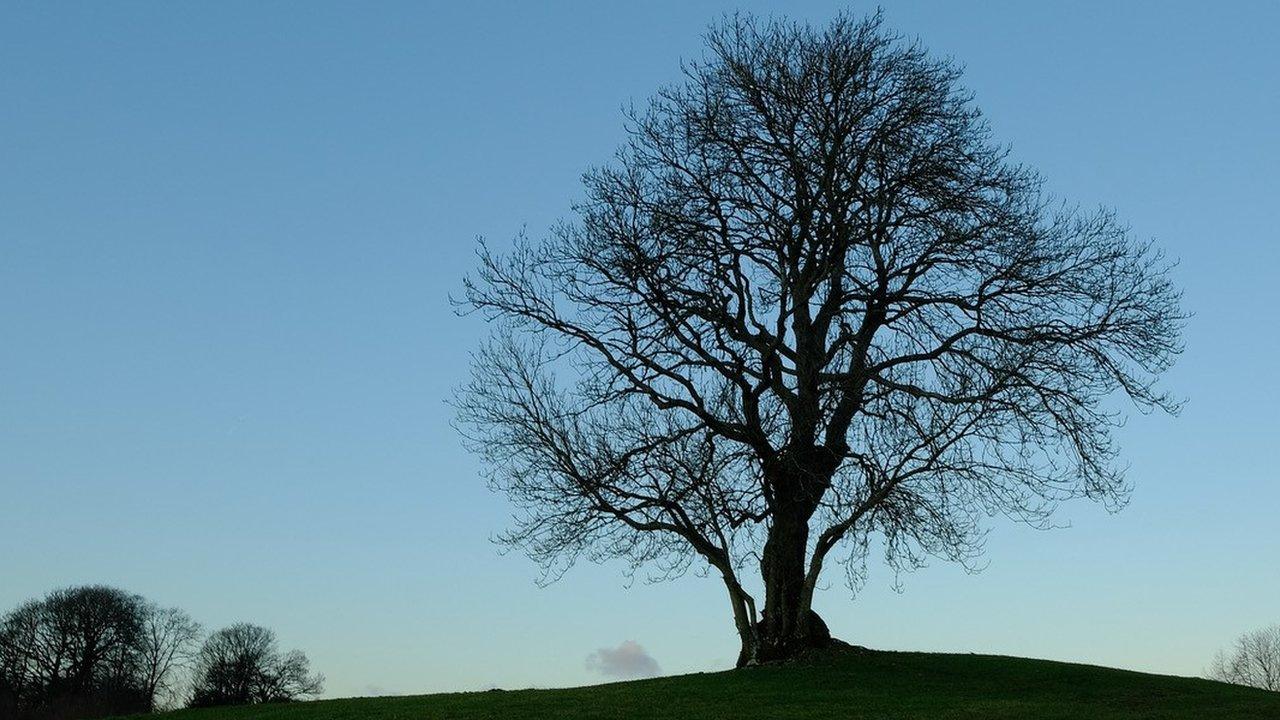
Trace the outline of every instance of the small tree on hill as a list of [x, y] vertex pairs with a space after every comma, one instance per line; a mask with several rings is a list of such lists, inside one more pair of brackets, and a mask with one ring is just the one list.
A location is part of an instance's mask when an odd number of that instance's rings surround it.
[[279, 651], [274, 632], [266, 628], [246, 623], [239, 623], [215, 632], [206, 640], [196, 657], [193, 675], [193, 693], [190, 705], [194, 707], [286, 702], [320, 694], [323, 690], [323, 675], [311, 674], [308, 660], [302, 652], [295, 650], [284, 654]]
[[1215, 680], [1280, 692], [1280, 624], [1244, 634], [1236, 642], [1228, 651], [1218, 651], [1208, 675]]

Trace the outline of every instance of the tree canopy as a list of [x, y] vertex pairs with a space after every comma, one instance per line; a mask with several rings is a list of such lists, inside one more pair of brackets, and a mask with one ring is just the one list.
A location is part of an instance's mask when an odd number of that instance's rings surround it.
[[[493, 322], [493, 336], [474, 356], [473, 379], [458, 395], [459, 416], [470, 444], [485, 460], [489, 480], [523, 511], [505, 538], [556, 573], [580, 556], [625, 559], [663, 574], [681, 573], [695, 562], [723, 576], [743, 643], [742, 663], [783, 657], [827, 639], [810, 603], [825, 560], [839, 546], [849, 560], [853, 585], [876, 537], [894, 568], [914, 568], [930, 555], [967, 563], [981, 553], [985, 517], [1000, 514], [1042, 526], [1060, 502], [1084, 496], [1116, 509], [1128, 493], [1112, 432], [1124, 418], [1117, 394], [1141, 410], [1177, 408], [1156, 382], [1179, 352], [1183, 312], [1164, 257], [1105, 209], [1087, 211], [1051, 198], [1035, 171], [1011, 161], [962, 85], [959, 67], [885, 29], [880, 18], [842, 15], [823, 28], [736, 15], [708, 31], [705, 57], [683, 67], [684, 78], [628, 114], [627, 140], [611, 163], [588, 170], [574, 214], [539, 240], [521, 236], [507, 253], [481, 246], [479, 270], [466, 281], [465, 306]], [[765, 590], [763, 609], [748, 590], [753, 566]]]

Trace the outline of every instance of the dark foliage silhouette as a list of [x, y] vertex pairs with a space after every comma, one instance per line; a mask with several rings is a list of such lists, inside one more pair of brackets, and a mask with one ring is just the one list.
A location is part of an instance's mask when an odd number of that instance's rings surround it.
[[[1110, 398], [1118, 394], [1143, 411], [1176, 407], [1155, 383], [1180, 350], [1181, 300], [1158, 250], [1132, 237], [1110, 211], [1086, 212], [1050, 199], [1034, 171], [1010, 162], [960, 83], [960, 70], [883, 29], [880, 19], [842, 16], [823, 29], [739, 16], [709, 31], [705, 59], [685, 65], [684, 78], [629, 115], [629, 139], [612, 164], [588, 171], [576, 215], [538, 242], [521, 236], [508, 254], [481, 249], [479, 271], [467, 280], [464, 306], [494, 322], [494, 336], [475, 355], [473, 379], [456, 397], [463, 434], [486, 461], [488, 479], [523, 511], [503, 539], [543, 564], [551, 579], [577, 558], [621, 558], [662, 578], [698, 566], [723, 578], [741, 641], [740, 665], [782, 659], [829, 641], [811, 600], [829, 556], [840, 547], [856, 589], [874, 542], [894, 569], [917, 568], [929, 555], [970, 564], [981, 552], [985, 517], [1001, 514], [1042, 527], [1062, 501], [1085, 496], [1114, 510], [1128, 493], [1111, 432], [1124, 418]], [[763, 586], [763, 606], [747, 589]]]
[[301, 651], [279, 652], [274, 632], [266, 628], [246, 623], [239, 623], [213, 633], [205, 642], [196, 656], [191, 704], [195, 707], [250, 704], [292, 701], [322, 693], [323, 677], [310, 672], [309, 661]]
[[323, 677], [310, 673], [308, 660], [301, 652], [279, 653], [271, 630], [243, 623], [217, 632], [200, 647], [201, 627], [182, 609], [162, 607], [134, 594], [106, 586], [85, 586], [53, 591], [41, 599], [26, 602], [0, 618], [0, 720], [73, 720], [171, 709], [191, 702], [208, 705], [292, 700], [320, 693]]
[[148, 609], [141, 597], [105, 586], [86, 586], [53, 591], [41, 600], [31, 601], [6, 614], [0, 624], [0, 698], [12, 718], [80, 718], [148, 711], [153, 705], [141, 671], [141, 642]]

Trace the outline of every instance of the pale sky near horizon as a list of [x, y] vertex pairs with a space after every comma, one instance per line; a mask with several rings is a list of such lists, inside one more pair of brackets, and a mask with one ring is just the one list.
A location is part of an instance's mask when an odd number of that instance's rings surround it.
[[[728, 667], [737, 641], [719, 581], [699, 578], [628, 587], [618, 566], [580, 566], [545, 590], [532, 563], [489, 544], [510, 510], [477, 479], [477, 462], [462, 449], [444, 403], [485, 328], [478, 318], [455, 318], [447, 300], [471, 265], [477, 235], [501, 247], [524, 225], [534, 236], [567, 212], [583, 169], [606, 160], [622, 138], [621, 106], [678, 77], [678, 60], [698, 56], [705, 25], [735, 8], [825, 23], [838, 9], [873, 10], [870, 4], [666, 1], [650, 3], [180, 3], [0, 2], [0, 612], [60, 585], [110, 583], [186, 609], [211, 629], [244, 619], [270, 626], [328, 676], [327, 696], [582, 684], [603, 680], [586, 658], [635, 640], [670, 674]], [[1166, 385], [1189, 401], [1180, 418], [1136, 415], [1119, 435], [1136, 493], [1118, 515], [1076, 502], [1058, 516], [1072, 528], [1043, 533], [996, 519], [984, 571], [973, 575], [941, 562], [904, 577], [901, 594], [881, 564], [853, 601], [834, 567], [816, 604], [838, 637], [875, 648], [1024, 655], [1192, 676], [1240, 632], [1280, 621], [1280, 485], [1277, 481], [1280, 209], [1280, 4], [1268, 2], [884, 2], [886, 24], [959, 61], [998, 138], [1046, 176], [1051, 192], [1087, 206], [1104, 204], [1182, 261], [1175, 275], [1186, 291], [1187, 350]]]

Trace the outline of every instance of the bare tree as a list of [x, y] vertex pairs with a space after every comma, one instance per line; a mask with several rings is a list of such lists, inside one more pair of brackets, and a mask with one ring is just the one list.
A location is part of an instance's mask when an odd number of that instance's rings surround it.
[[[660, 90], [645, 109], [629, 112], [628, 141], [613, 164], [585, 173], [585, 200], [541, 242], [519, 237], [509, 254], [481, 248], [479, 272], [466, 280], [465, 306], [495, 323], [494, 337], [475, 354], [473, 378], [456, 399], [464, 435], [486, 462], [488, 480], [523, 510], [504, 540], [525, 550], [554, 576], [579, 557], [624, 558], [660, 577], [683, 572], [695, 562], [724, 578], [742, 645], [739, 665], [785, 658], [830, 639], [811, 605], [829, 553], [842, 546], [856, 588], [873, 539], [879, 538], [891, 567], [912, 569], [930, 555], [968, 563], [981, 552], [984, 516], [1002, 514], [1042, 527], [1059, 502], [1083, 496], [1117, 509], [1128, 496], [1111, 431], [1124, 417], [1108, 398], [1118, 392], [1142, 410], [1177, 408], [1154, 384], [1180, 350], [1180, 296], [1158, 251], [1130, 235], [1109, 211], [1086, 212], [1051, 201], [1034, 171], [1009, 162], [960, 82], [957, 67], [884, 30], [880, 19], [841, 16], [824, 29], [736, 16], [709, 31], [705, 59], [685, 65], [683, 83]], [[754, 568], [765, 593], [762, 609], [748, 590]]]
[[0, 622], [0, 717], [21, 717], [22, 712], [42, 699], [48, 667], [39, 653], [42, 620], [40, 602], [30, 601], [4, 615]]
[[1280, 624], [1243, 634], [1229, 651], [1217, 653], [1209, 672], [1209, 677], [1215, 680], [1280, 692]]
[[139, 680], [139, 645], [143, 616], [143, 601], [139, 596], [106, 586], [84, 586], [53, 591], [41, 599], [23, 604], [0, 619], [0, 685], [4, 701], [17, 716], [40, 715], [73, 718], [132, 713], [149, 709], [149, 699]]
[[180, 690], [178, 675], [192, 661], [201, 633], [201, 626], [184, 611], [178, 608], [164, 608], [148, 602], [143, 618], [138, 651], [139, 671], [143, 686], [151, 702], [152, 709], [170, 709], [180, 704]]
[[212, 706], [291, 701], [320, 694], [323, 687], [323, 675], [311, 674], [308, 658], [299, 651], [280, 653], [274, 632], [267, 628], [246, 623], [239, 623], [215, 632], [206, 640], [196, 657], [191, 706]]

